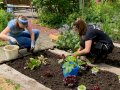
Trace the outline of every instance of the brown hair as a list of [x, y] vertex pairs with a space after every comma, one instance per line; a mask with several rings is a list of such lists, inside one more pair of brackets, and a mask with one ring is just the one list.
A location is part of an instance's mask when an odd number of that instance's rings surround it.
[[75, 28], [76, 29], [77, 29], [80, 36], [80, 37], [85, 34], [87, 29], [86, 24], [82, 19], [78, 18], [74, 23], [73, 25]]
[[26, 16], [20, 15], [17, 17], [17, 21], [19, 17], [20, 18], [23, 20], [28, 20]]
[[[28, 20], [26, 16], [20, 15], [18, 17], [17, 15], [16, 26], [17, 26], [19, 27], [18, 22], [19, 24], [19, 20], [17, 19], [21, 18], [23, 20]], [[26, 27], [27, 27], [27, 26], [26, 25]]]

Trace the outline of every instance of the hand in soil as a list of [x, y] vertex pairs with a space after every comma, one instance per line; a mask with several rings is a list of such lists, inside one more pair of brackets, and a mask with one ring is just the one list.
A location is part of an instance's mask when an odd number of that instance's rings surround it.
[[64, 78], [63, 82], [64, 80], [64, 85], [68, 85], [66, 86], [71, 87], [75, 86], [76, 82], [77, 82], [76, 77], [77, 76], [71, 76], [73, 75], [69, 76], [68, 76], [65, 78]]

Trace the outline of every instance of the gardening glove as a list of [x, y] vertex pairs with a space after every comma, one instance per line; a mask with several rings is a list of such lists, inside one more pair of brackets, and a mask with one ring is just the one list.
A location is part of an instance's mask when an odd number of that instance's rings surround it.
[[31, 41], [31, 51], [33, 51], [35, 47], [35, 41]]
[[14, 44], [18, 45], [18, 44], [17, 40], [13, 37], [10, 36], [8, 37], [10, 41]]

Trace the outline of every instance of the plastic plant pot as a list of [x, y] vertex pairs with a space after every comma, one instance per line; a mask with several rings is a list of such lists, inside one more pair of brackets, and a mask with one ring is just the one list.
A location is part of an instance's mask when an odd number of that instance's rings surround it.
[[64, 68], [64, 64], [62, 67], [63, 71], [63, 76], [66, 77], [69, 75], [77, 76], [79, 70], [79, 66], [75, 65], [75, 67], [70, 68], [70, 71], [67, 71], [65, 74], [64, 70], [67, 69], [69, 68], [67, 67], [71, 67], [69, 66], [75, 64], [72, 62], [67, 62], [68, 66], [67, 64]]
[[78, 66], [74, 67], [71, 71], [72, 72], [66, 73], [64, 74], [63, 72], [64, 77], [67, 77], [69, 75], [77, 76], [79, 69], [79, 67]]

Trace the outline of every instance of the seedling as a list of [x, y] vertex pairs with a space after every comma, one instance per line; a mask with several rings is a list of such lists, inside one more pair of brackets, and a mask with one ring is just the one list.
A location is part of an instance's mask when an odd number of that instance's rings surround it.
[[25, 68], [30, 68], [28, 69], [33, 70], [35, 68], [40, 66], [41, 65], [41, 61], [38, 59], [30, 58], [29, 62], [27, 63], [27, 67]]
[[78, 64], [81, 70], [86, 70], [87, 69], [86, 65], [87, 63], [86, 62], [81, 60], [77, 60], [77, 64]]
[[91, 69], [92, 73], [92, 74], [97, 75], [98, 71], [99, 73], [99, 68], [98, 67], [94, 67]]
[[120, 75], [118, 75], [119, 82], [120, 84]]
[[84, 85], [79, 85], [77, 89], [78, 90], [86, 90], [86, 86]]
[[75, 57], [68, 55], [65, 59], [66, 62], [76, 62], [77, 60]]
[[64, 81], [64, 85], [67, 85], [69, 87], [73, 87], [77, 81], [76, 78], [76, 76], [72, 75], [68, 75], [70, 76], [65, 77], [63, 81]]
[[79, 59], [78, 58], [77, 63], [81, 70], [85, 70], [90, 69], [90, 62], [88, 61], [84, 61]]
[[49, 58], [45, 58], [42, 54], [40, 57], [37, 58], [41, 61], [42, 64], [47, 65], [47, 61], [45, 61]]

